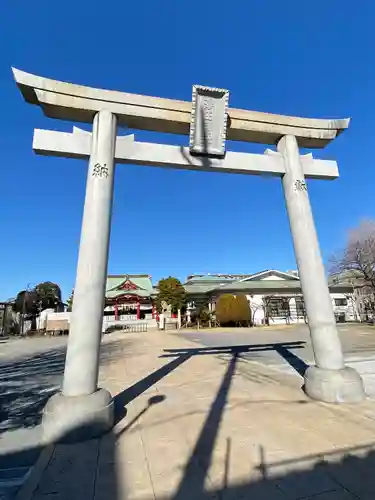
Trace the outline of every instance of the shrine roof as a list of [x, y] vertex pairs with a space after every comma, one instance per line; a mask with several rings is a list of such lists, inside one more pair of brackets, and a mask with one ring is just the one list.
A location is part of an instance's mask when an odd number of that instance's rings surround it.
[[202, 283], [197, 284], [193, 283], [195, 284], [185, 284], [184, 287], [187, 294], [192, 294], [190, 295], [199, 294], [205, 294], [213, 290], [221, 288], [217, 284], [209, 283], [204, 284]]
[[123, 295], [132, 295], [144, 297], [147, 297], [156, 293], [156, 292], [152, 284], [151, 277], [146, 274], [125, 274], [123, 275], [110, 275], [107, 277], [106, 288], [106, 298], [114, 298]]
[[[258, 291], [277, 292], [285, 290], [300, 292], [301, 290], [301, 285], [299, 280], [263, 280], [243, 281], [230, 283], [216, 288], [221, 291], [245, 292], [254, 293]], [[350, 292], [351, 288], [344, 284], [330, 284], [329, 287], [330, 292], [343, 293]]]
[[[229, 283], [224, 283], [218, 286], [213, 284], [209, 284], [205, 285], [201, 284], [193, 284], [185, 285], [184, 288], [189, 295], [199, 294], [214, 294], [218, 292], [223, 293], [246, 293], [250, 294], [255, 293], [282, 293], [283, 291], [287, 291], [297, 293], [301, 293], [300, 280], [254, 280], [252, 281], [236, 281]], [[352, 287], [345, 284], [330, 284], [329, 289], [331, 293], [348, 293], [352, 291]]]
[[186, 284], [193, 284], [198, 283], [200, 284], [205, 283], [209, 284], [207, 283], [225, 282], [234, 281], [235, 279], [234, 277], [230, 278], [225, 276], [207, 275], [202, 276], [198, 275], [200, 276], [189, 276], [187, 279]]
[[115, 290], [106, 292], [106, 298], [108, 299], [112, 299], [123, 296], [124, 295], [128, 295], [126, 296], [132, 295], [136, 297], [150, 297], [151, 293], [140, 289], [136, 290]]

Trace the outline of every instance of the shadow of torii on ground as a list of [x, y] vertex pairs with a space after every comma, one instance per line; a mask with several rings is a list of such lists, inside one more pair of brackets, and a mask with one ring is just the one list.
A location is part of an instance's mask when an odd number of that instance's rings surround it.
[[230, 345], [226, 346], [219, 346], [192, 348], [180, 349], [164, 349], [164, 354], [160, 357], [174, 357], [204, 355], [236, 355], [242, 358], [251, 358], [251, 354], [254, 354], [262, 352], [273, 351], [280, 355], [286, 362], [292, 366], [297, 373], [303, 377], [309, 365], [302, 359], [295, 354], [291, 349], [304, 349], [306, 342], [302, 341], [292, 341], [290, 342], [282, 342], [259, 344]]
[[115, 419], [117, 423], [124, 418], [126, 411], [125, 407], [132, 401], [145, 392], [170, 373], [185, 363], [194, 356], [209, 355], [217, 356], [228, 355], [238, 360], [248, 359], [248, 356], [260, 352], [272, 351], [276, 352], [284, 359], [303, 377], [308, 365], [290, 349], [303, 349], [305, 345], [305, 341], [295, 341], [293, 342], [283, 342], [264, 344], [253, 344], [212, 347], [186, 348], [176, 349], [164, 349], [160, 358], [173, 358], [170, 362], [164, 365], [129, 387], [128, 387], [114, 397], [115, 405]]

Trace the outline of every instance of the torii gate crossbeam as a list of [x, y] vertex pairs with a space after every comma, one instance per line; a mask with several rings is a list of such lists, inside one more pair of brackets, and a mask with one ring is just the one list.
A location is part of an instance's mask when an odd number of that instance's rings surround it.
[[[266, 150], [264, 155], [247, 153], [227, 152], [224, 159], [195, 156], [189, 153], [189, 148], [170, 145], [139, 142], [135, 141], [133, 135], [116, 137], [115, 154], [115, 163], [141, 165], [212, 172], [246, 174], [251, 175], [271, 175], [281, 177], [285, 174], [285, 167], [282, 155], [270, 150]], [[91, 153], [92, 133], [73, 127], [73, 133], [61, 132], [37, 129], [34, 132], [33, 148], [36, 153], [41, 155], [83, 159], [89, 159]], [[314, 159], [310, 153], [301, 157], [303, 173], [305, 178], [330, 180], [336, 179], [339, 175], [336, 161]]]

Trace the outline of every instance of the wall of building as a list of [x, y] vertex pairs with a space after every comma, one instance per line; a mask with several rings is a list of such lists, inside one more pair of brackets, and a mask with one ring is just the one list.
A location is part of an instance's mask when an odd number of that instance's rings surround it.
[[282, 281], [286, 278], [283, 278], [279, 276], [273, 274], [273, 275], [268, 276], [260, 279], [263, 281], [280, 281], [280, 280]]
[[[269, 315], [268, 318], [270, 324], [284, 324], [305, 323], [305, 315], [301, 313], [296, 304], [296, 298], [287, 295], [283, 295], [274, 296], [275, 299], [280, 298], [288, 299], [289, 313], [280, 316], [274, 315]], [[266, 313], [265, 308], [267, 300], [265, 295], [247, 295], [247, 296], [252, 313], [252, 320], [255, 325], [261, 325], [266, 323]]]
[[[45, 328], [48, 330], [60, 330], [69, 329], [70, 322], [71, 318], [71, 312], [65, 312], [59, 313], [51, 312], [46, 315], [45, 316], [44, 320], [41, 324], [40, 328]], [[117, 321], [112, 318], [114, 317], [104, 317], [103, 322], [102, 331], [104, 332], [108, 327], [116, 325], [122, 325], [126, 326], [132, 323], [147, 323], [149, 328], [156, 327], [156, 320], [152, 318], [152, 314], [148, 314], [144, 320], [137, 320], [136, 315], [125, 315], [120, 317]]]
[[[355, 302], [353, 295], [333, 293], [331, 295], [333, 309], [336, 316], [340, 316], [345, 321], [355, 321], [359, 319], [356, 311]], [[295, 298], [302, 297], [302, 294], [289, 298], [289, 315], [280, 316], [270, 315], [269, 320], [270, 324], [284, 324], [305, 323], [305, 317], [297, 307]], [[255, 325], [260, 325], [265, 324], [266, 315], [265, 312], [265, 295], [246, 295], [252, 312], [252, 319]], [[283, 297], [283, 295], [279, 294], [277, 297]], [[285, 293], [284, 298], [289, 297]]]
[[[335, 315], [339, 316], [344, 314], [344, 321], [354, 321], [359, 320], [358, 313], [356, 309], [355, 299], [353, 294], [347, 294], [331, 293], [332, 304]], [[340, 302], [344, 302], [341, 305]]]

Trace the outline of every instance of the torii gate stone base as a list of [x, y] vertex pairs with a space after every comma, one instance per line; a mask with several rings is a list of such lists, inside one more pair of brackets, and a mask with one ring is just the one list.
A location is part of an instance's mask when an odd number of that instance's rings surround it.
[[[306, 370], [304, 390], [311, 398], [330, 403], [359, 402], [365, 398], [362, 380], [356, 371], [345, 366], [310, 205], [305, 178], [333, 179], [338, 177], [337, 162], [314, 159], [311, 154], [300, 156], [299, 147], [322, 148], [348, 127], [349, 120], [306, 119], [228, 108], [228, 91], [194, 86], [192, 103], [91, 88], [42, 78], [14, 69], [14, 77], [26, 101], [41, 107], [45, 115], [54, 118], [93, 123], [92, 134], [75, 128], [72, 133], [35, 130], [33, 148], [39, 154], [89, 159], [86, 193], [72, 315], [62, 391], [48, 401], [43, 414], [44, 438], [46, 442], [65, 440], [79, 440], [97, 436], [111, 428], [114, 422], [114, 407], [112, 398], [107, 390], [98, 388], [99, 353], [101, 338], [114, 181], [115, 163], [122, 163], [245, 174], [269, 174], [281, 177], [316, 364]], [[190, 148], [136, 142], [133, 136], [117, 137], [117, 125], [138, 129], [190, 135]], [[266, 151], [265, 155], [225, 152], [225, 143], [226, 139], [277, 145], [277, 151]]]

